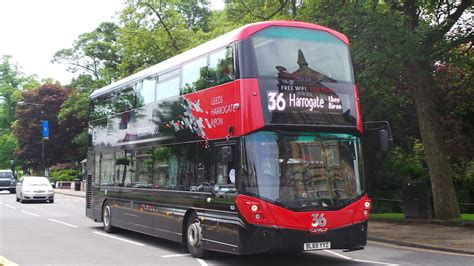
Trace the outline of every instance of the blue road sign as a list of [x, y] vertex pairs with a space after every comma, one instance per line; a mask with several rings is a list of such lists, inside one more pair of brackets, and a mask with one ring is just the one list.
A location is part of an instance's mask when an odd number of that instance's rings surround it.
[[42, 137], [45, 139], [49, 139], [49, 127], [48, 120], [42, 120]]

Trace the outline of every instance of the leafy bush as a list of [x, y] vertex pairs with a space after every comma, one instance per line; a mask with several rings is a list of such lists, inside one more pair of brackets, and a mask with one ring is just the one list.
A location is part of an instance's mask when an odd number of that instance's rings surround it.
[[78, 170], [74, 169], [64, 169], [62, 170], [52, 170], [50, 174], [50, 180], [54, 182], [61, 181], [73, 181], [77, 178], [80, 178], [81, 174], [82, 173]]

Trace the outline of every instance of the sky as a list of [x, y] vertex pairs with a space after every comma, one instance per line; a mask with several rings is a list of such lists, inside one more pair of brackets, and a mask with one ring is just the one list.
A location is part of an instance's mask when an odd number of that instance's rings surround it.
[[[118, 13], [124, 7], [123, 0], [0, 0], [0, 55], [12, 55], [12, 62], [20, 66], [20, 71], [27, 75], [37, 75], [39, 79], [52, 78], [66, 85], [76, 75], [66, 71], [67, 65], [57, 64], [50, 63], [56, 51], [67, 48], [71, 48], [74, 41], [80, 34], [92, 31], [98, 27], [101, 22], [108, 21], [117, 22]], [[223, 0], [211, 0], [214, 9], [222, 9]]]

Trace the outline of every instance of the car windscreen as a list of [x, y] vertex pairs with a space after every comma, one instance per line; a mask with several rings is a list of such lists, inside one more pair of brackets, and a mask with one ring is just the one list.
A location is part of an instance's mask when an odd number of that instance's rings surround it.
[[0, 172], [0, 178], [13, 178], [13, 174], [10, 172]]
[[49, 181], [45, 178], [28, 178], [23, 181], [23, 185], [34, 186], [50, 186], [50, 185]]

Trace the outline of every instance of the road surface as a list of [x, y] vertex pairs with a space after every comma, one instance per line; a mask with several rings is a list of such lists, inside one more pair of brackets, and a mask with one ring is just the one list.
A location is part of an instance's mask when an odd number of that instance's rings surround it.
[[471, 265], [474, 260], [473, 256], [426, 250], [400, 247], [381, 243], [369, 242], [364, 250], [352, 252], [346, 252], [330, 250], [313, 252], [304, 252], [296, 254], [265, 254], [245, 256], [236, 256], [227, 254], [213, 253], [211, 257], [204, 260], [194, 258], [184, 252], [180, 244], [129, 231], [123, 230], [115, 234], [106, 234], [102, 229], [101, 225], [85, 217], [84, 198], [56, 194], [55, 203], [19, 203], [14, 199], [16, 195], [0, 192], [0, 261], [4, 261], [6, 265], [34, 265], [45, 264], [68, 265], [181, 265], [322, 265]]

